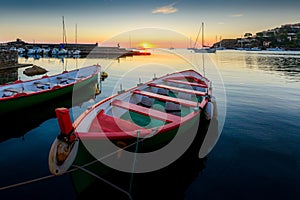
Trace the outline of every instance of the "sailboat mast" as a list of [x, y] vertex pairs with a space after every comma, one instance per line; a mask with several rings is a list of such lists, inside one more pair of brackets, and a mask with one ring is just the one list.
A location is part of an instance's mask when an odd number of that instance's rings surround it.
[[198, 39], [199, 35], [201, 30], [202, 30], [201, 26], [200, 28], [197, 35], [194, 45], [194, 47], [195, 49], [198, 41]]
[[77, 48], [77, 24], [75, 24], [75, 38], [76, 50]]
[[204, 45], [204, 23], [202, 21], [202, 49]]
[[64, 16], [62, 16], [63, 32], [63, 44], [67, 44], [66, 33], [64, 20]]
[[64, 38], [65, 40], [64, 33], [64, 16], [62, 16], [62, 23], [63, 29], [62, 38], [62, 42], [64, 45]]

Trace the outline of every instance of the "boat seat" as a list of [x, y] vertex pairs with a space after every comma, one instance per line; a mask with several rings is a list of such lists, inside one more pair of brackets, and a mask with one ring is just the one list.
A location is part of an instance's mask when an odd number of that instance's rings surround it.
[[142, 115], [152, 117], [159, 120], [167, 122], [176, 122], [180, 121], [180, 117], [160, 111], [148, 108], [143, 107], [132, 103], [126, 102], [119, 100], [115, 100], [111, 102], [111, 105], [114, 106], [118, 107], [131, 111], [135, 112]]
[[179, 116], [181, 116], [181, 106], [182, 105], [171, 102], [166, 102], [165, 109], [167, 113], [169, 113]]
[[[205, 96], [206, 94], [206, 90], [207, 89], [203, 88], [202, 87], [203, 91], [197, 90], [193, 88], [195, 90], [190, 89], [174, 87], [174, 86], [163, 85], [159, 84], [152, 83], [148, 84], [148, 86], [160, 88], [164, 88], [170, 90], [170, 91], [174, 91], [190, 94], [194, 94], [200, 96]], [[194, 88], [198, 88], [200, 87], [196, 87]]]
[[167, 79], [163, 79], [163, 81], [168, 82], [180, 84], [194, 86], [200, 87], [207, 88], [207, 85], [205, 84], [191, 82], [179, 80], [172, 79], [170, 78], [165, 78]]
[[90, 127], [89, 132], [130, 132], [140, 130], [144, 130], [144, 128], [137, 125], [129, 121], [125, 120], [115, 117], [105, 114], [103, 110], [101, 110], [92, 122]]
[[143, 96], [141, 100], [141, 101], [137, 104], [148, 108], [152, 107], [152, 105], [153, 105], [155, 100], [152, 98], [146, 97], [148, 96]]
[[[205, 84], [205, 81], [203, 80], [201, 80], [201, 78], [196, 78], [195, 76], [191, 75], [182, 75], [184, 76], [171, 77], [166, 79], [179, 80], [187, 80], [185, 81], [191, 80], [198, 83], [203, 84]], [[205, 79], [206, 78], [202, 77], [203, 78]]]
[[192, 107], [197, 107], [197, 102], [192, 101], [183, 99], [176, 98], [168, 96], [160, 95], [158, 94], [145, 91], [137, 90], [132, 91], [134, 94], [146, 96], [154, 98], [162, 101], [169, 102], [177, 103], [185, 106]]

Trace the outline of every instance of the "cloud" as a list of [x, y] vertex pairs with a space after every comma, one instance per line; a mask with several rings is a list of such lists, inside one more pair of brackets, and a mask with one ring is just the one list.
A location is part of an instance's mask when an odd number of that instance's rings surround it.
[[172, 4], [161, 7], [159, 7], [153, 10], [152, 13], [155, 14], [157, 13], [168, 14], [174, 13], [178, 11], [178, 9], [174, 7], [175, 5], [175, 3], [172, 3]]
[[242, 17], [244, 15], [242, 14], [238, 13], [240, 14], [234, 14], [228, 16], [230, 17]]

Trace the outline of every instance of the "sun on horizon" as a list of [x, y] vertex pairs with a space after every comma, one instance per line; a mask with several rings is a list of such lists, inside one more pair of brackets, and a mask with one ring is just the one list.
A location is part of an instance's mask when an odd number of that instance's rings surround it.
[[138, 44], [138, 47], [141, 47], [145, 49], [154, 48], [154, 45], [148, 42], [142, 42]]

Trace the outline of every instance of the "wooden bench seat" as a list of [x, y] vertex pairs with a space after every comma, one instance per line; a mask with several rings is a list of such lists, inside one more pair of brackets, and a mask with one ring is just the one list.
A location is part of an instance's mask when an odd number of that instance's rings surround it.
[[138, 90], [134, 90], [133, 93], [135, 94], [142, 95], [154, 98], [162, 101], [169, 102], [177, 103], [185, 106], [192, 107], [197, 107], [197, 102], [190, 101], [188, 100], [180, 99], [172, 97], [161, 95], [149, 92]]
[[154, 87], [167, 89], [173, 91], [181, 92], [190, 94], [194, 94], [198, 96], [205, 96], [206, 94], [205, 92], [197, 91], [188, 89], [173, 87], [174, 86], [162, 85], [153, 83], [149, 83], [151, 84], [148, 84], [148, 86]]
[[166, 82], [170, 82], [174, 83], [187, 85], [194, 86], [198, 87], [207, 88], [207, 85], [206, 84], [194, 83], [186, 81], [179, 80], [168, 78], [162, 80]]
[[[183, 80], [183, 79], [187, 80], [189, 79], [194, 81], [200, 84], [205, 84], [205, 81], [202, 80], [193, 76], [189, 75], [183, 75], [185, 76], [181, 76], [168, 78], [166, 79], [179, 80]], [[206, 79], [203, 77], [202, 77], [202, 78]]]
[[177, 122], [181, 120], [179, 116], [176, 116], [171, 114], [148, 108], [134, 104], [127, 102], [126, 102], [119, 100], [115, 100], [111, 102], [111, 105], [114, 106], [129, 110], [137, 113], [143, 115], [155, 118], [156, 119], [167, 122]]

